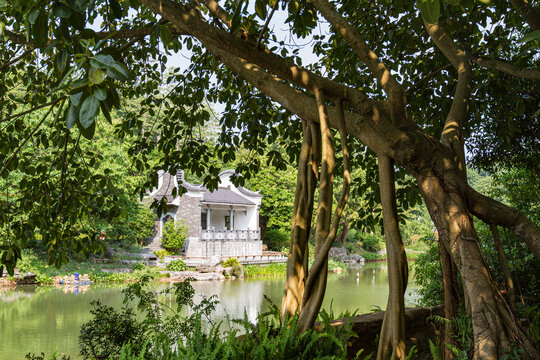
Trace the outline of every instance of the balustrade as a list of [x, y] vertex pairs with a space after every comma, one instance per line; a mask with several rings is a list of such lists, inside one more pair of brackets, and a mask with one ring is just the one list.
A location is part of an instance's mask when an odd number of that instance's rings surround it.
[[239, 241], [256, 241], [260, 240], [260, 230], [209, 230], [201, 229], [201, 240], [212, 241], [218, 240]]

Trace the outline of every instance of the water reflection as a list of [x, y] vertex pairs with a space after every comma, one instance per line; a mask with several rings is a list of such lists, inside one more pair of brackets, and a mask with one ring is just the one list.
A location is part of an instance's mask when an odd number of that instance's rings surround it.
[[[122, 305], [123, 296], [121, 291], [124, 286], [103, 286], [93, 285], [84, 292], [64, 292], [64, 288], [44, 287], [26, 287], [0, 291], [0, 356], [0, 360], [15, 359], [23, 359], [26, 353], [31, 352], [51, 354], [54, 349], [71, 355], [74, 359], [78, 353], [78, 336], [81, 325], [90, 320], [90, 301], [98, 299], [103, 303], [118, 308]], [[213, 320], [224, 321], [227, 327], [227, 315], [232, 318], [242, 318], [245, 312], [249, 321], [255, 322], [258, 314], [268, 309], [268, 305], [264, 299], [265, 295], [278, 305], [280, 304], [285, 278], [264, 278], [266, 279], [202, 282], [193, 283], [196, 297], [216, 295], [220, 302], [212, 316]], [[371, 264], [360, 268], [350, 269], [340, 274], [329, 274], [327, 291], [323, 306], [327, 311], [331, 308], [336, 315], [348, 310], [352, 312], [358, 309], [358, 313], [370, 312], [373, 307], [385, 308], [388, 294], [388, 279], [386, 264]], [[156, 289], [163, 289], [172, 284], [152, 284]], [[408, 301], [409, 306], [412, 298], [409, 294]], [[414, 286], [409, 286], [408, 295]]]

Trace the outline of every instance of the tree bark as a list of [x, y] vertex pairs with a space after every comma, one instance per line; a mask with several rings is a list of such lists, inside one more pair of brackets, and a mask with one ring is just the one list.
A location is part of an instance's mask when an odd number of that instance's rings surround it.
[[457, 271], [449, 253], [446, 248], [444, 243], [438, 238], [441, 256], [440, 257], [444, 298], [444, 316], [446, 320], [444, 330], [444, 343], [442, 347], [443, 351], [443, 360], [452, 359], [454, 358], [454, 354], [446, 344], [456, 345], [456, 340], [452, 337], [453, 329], [451, 321], [455, 318], [457, 310], [458, 299], [457, 276]]
[[293, 210], [292, 227], [290, 246], [287, 264], [287, 276], [281, 308], [282, 314], [282, 322], [302, 309], [302, 300], [304, 292], [304, 284], [308, 273], [307, 268], [309, 254], [308, 247], [308, 240], [310, 232], [313, 209], [313, 204], [315, 185], [316, 181], [313, 166], [315, 160], [314, 156], [314, 152], [317, 148], [316, 142], [318, 137], [313, 133], [311, 128], [307, 121], [303, 121], [303, 141], [299, 158], [297, 177], [297, 183]]
[[475, 348], [474, 353], [474, 359], [496, 359], [503, 355], [504, 350], [512, 344], [516, 344], [525, 351], [526, 356], [532, 359], [540, 358], [540, 354], [530, 341], [527, 335], [520, 327], [514, 316], [497, 288], [483, 259], [471, 216], [468, 212], [463, 198], [458, 192], [444, 187], [440, 179], [431, 173], [416, 175], [419, 186], [433, 221], [438, 229], [440, 240], [448, 250], [461, 275], [465, 294], [470, 300], [470, 314], [472, 322]]
[[509, 305], [512, 311], [517, 318], [518, 312], [516, 307], [515, 290], [513, 281], [506, 257], [500, 240], [500, 237], [497, 225], [493, 224], [490, 224], [490, 229], [492, 233], [495, 247], [497, 251], [498, 257], [502, 270], [505, 281], [508, 298]]
[[380, 180], [380, 188], [381, 202], [383, 209], [383, 220], [388, 260], [389, 286], [389, 294], [387, 306], [381, 330], [377, 356], [378, 360], [390, 358], [395, 359], [406, 359], [405, 332], [405, 319], [404, 296], [408, 280], [408, 270], [406, 254], [401, 238], [397, 213], [394, 178], [394, 165], [393, 160], [386, 156], [379, 156], [378, 161]]

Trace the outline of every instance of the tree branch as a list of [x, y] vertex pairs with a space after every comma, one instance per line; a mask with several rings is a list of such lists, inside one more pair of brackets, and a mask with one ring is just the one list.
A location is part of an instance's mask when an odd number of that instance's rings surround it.
[[345, 86], [316, 74], [294, 64], [266, 49], [258, 49], [253, 41], [239, 39], [229, 32], [219, 29], [204, 21], [196, 10], [185, 5], [167, 0], [142, 0], [143, 3], [153, 11], [161, 15], [175, 25], [182, 31], [194, 36], [206, 46], [210, 45], [236, 56], [245, 59], [294, 84], [308, 90], [312, 91], [316, 88], [320, 88], [328, 96], [332, 98], [342, 98], [357, 109], [365, 109], [364, 104], [368, 99], [365, 94], [353, 88]]
[[465, 174], [465, 160], [463, 136], [463, 127], [468, 111], [468, 103], [471, 92], [471, 85], [472, 77], [471, 68], [467, 56], [455, 43], [448, 34], [438, 23], [432, 24], [428, 22], [424, 18], [424, 24], [427, 31], [434, 43], [456, 69], [458, 73], [458, 80], [451, 108], [447, 116], [441, 137], [441, 142], [450, 147], [457, 156], [460, 162], [461, 171]]
[[36, 106], [28, 110], [12, 115], [0, 120], [0, 123], [7, 121], [11, 119], [19, 117], [25, 115], [41, 108], [53, 105], [66, 98], [68, 96], [62, 96], [60, 97], [47, 103]]
[[468, 185], [465, 186], [465, 194], [469, 211], [474, 215], [483, 221], [489, 224], [496, 224], [508, 228], [517, 236], [522, 239], [537, 258], [540, 259], [540, 229], [536, 228], [521, 212], [513, 208], [481, 194]]
[[364, 63], [367, 65], [373, 75], [381, 85], [388, 97], [391, 117], [396, 125], [407, 121], [405, 92], [402, 87], [391, 74], [390, 70], [382, 63], [378, 57], [369, 47], [365, 41], [348, 22], [342, 15], [338, 13], [332, 5], [326, 0], [313, 0], [314, 5], [347, 42]]
[[498, 60], [493, 60], [485, 59], [478, 57], [474, 57], [471, 59], [479, 65], [485, 68], [498, 70], [499, 71], [504, 72], [515, 77], [523, 78], [527, 79], [536, 80], [540, 80], [540, 71], [531, 69], [523, 69], [511, 64]]
[[[313, 98], [295, 89], [277, 77], [269, 74], [258, 66], [239, 58], [213, 46], [205, 45], [210, 52], [217, 57], [230, 69], [265, 94], [299, 117], [314, 122], [319, 122], [316, 103]], [[375, 152], [385, 153], [403, 163], [412, 156], [415, 150], [413, 142], [406, 133], [396, 128], [382, 116], [372, 102], [368, 100], [364, 105], [365, 111], [358, 113], [345, 112], [345, 120], [348, 133], [359, 140]], [[336, 109], [330, 106], [328, 107], [330, 126], [338, 129]]]
[[212, 0], [201, 0], [212, 14], [214, 17], [222, 21], [228, 28], [232, 28], [232, 20], [231, 20], [229, 15], [216, 1]]
[[260, 32], [256, 45], [257, 49], [259, 49], [263, 37], [268, 27], [269, 23], [272, 18], [274, 13], [278, 6], [279, 2], [279, 0], [275, 0], [274, 6], [273, 6], [270, 14], [269, 15], [266, 19], [263, 27], [261, 31]]

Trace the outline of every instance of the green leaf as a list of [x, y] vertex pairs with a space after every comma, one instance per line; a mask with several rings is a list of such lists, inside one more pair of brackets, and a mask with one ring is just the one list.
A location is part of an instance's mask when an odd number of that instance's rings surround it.
[[66, 126], [69, 130], [70, 129], [76, 124], [79, 118], [79, 107], [72, 103], [67, 111], [66, 120]]
[[38, 16], [39, 16], [39, 9], [35, 9], [31, 11], [28, 16], [28, 19], [31, 25], [35, 24], [36, 21]]
[[94, 96], [100, 101], [104, 101], [106, 99], [107, 95], [107, 89], [105, 88], [96, 88], [94, 92]]
[[535, 30], [528, 34], [518, 41], [518, 42], [523, 43], [535, 40], [539, 40], [540, 38], [540, 30]]
[[48, 38], [48, 20], [47, 13], [40, 11], [39, 14], [35, 20], [35, 24], [32, 27], [32, 37], [37, 47], [41, 48], [46, 45]]
[[70, 87], [71, 91], [79, 89], [84, 87], [88, 85], [89, 84], [89, 80], [85, 78], [86, 79], [80, 79], [73, 81], [70, 85]]
[[432, 23], [436, 23], [440, 16], [440, 4], [439, 0], [417, 0], [417, 5], [423, 17], [427, 22]]
[[443, 0], [447, 3], [451, 5], [456, 6], [460, 4], [460, 0]]
[[167, 46], [172, 40], [172, 34], [168, 26], [161, 26], [160, 29], [160, 36], [164, 46]]
[[88, 78], [92, 83], [97, 85], [102, 83], [105, 79], [106, 78], [106, 74], [104, 70], [96, 68], [97, 67], [91, 67], [88, 74]]
[[115, 62], [111, 67], [107, 69], [107, 76], [108, 76], [114, 79], [122, 81], [126, 81], [130, 79], [131, 78], [131, 74], [129, 70], [126, 65], [123, 64], [118, 62]]
[[71, 9], [70, 9], [65, 5], [61, 3], [55, 3], [53, 6], [53, 16], [61, 18], [69, 18], [69, 17], [71, 14]]
[[80, 109], [79, 116], [79, 122], [84, 129], [88, 129], [95, 121], [94, 121], [99, 111], [99, 100], [93, 95], [86, 98], [83, 102]]
[[122, 16], [122, 9], [118, 1], [116, 0], [109, 0], [109, 3], [111, 7], [114, 20], [115, 19], [120, 19]]
[[107, 103], [105, 102], [101, 102], [100, 104], [101, 110], [106, 120], [111, 124], [112, 124], [112, 119], [110, 113], [110, 108], [109, 108]]
[[90, 64], [94, 67], [100, 69], [108, 69], [115, 64], [115, 62], [111, 55], [99, 54], [89, 59]]
[[78, 92], [78, 93], [70, 95], [70, 99], [71, 103], [75, 105], [75, 106], [79, 106], [81, 98], [82, 98], [83, 92]]
[[95, 133], [96, 124], [95, 122], [91, 122], [93, 123], [87, 128], [82, 127], [79, 122], [79, 128], [81, 132], [81, 133], [86, 139], [91, 140], [93, 137]]
[[56, 60], [57, 70], [61, 73], [63, 73], [66, 67], [69, 55], [67, 51], [68, 50], [62, 49], [58, 54]]
[[255, 4], [255, 8], [257, 16], [263, 20], [265, 20], [267, 15], [267, 11], [266, 2], [265, 0], [257, 0]]

